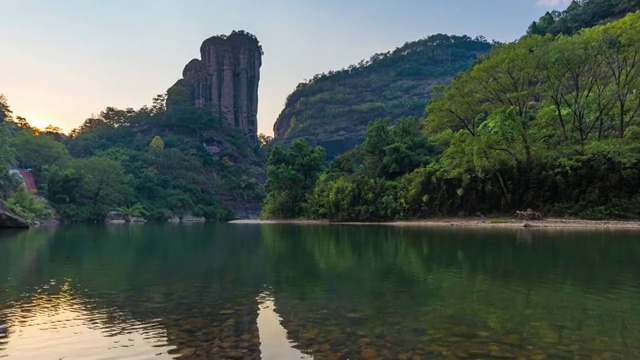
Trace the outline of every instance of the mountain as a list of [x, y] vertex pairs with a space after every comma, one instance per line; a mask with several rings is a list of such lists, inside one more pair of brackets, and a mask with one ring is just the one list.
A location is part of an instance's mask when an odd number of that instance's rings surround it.
[[340, 154], [363, 142], [368, 123], [379, 118], [397, 118], [405, 116], [423, 116], [432, 86], [448, 83], [454, 75], [469, 68], [478, 57], [491, 49], [493, 45], [481, 37], [473, 39], [468, 36], [454, 36], [438, 34], [424, 39], [407, 43], [392, 51], [376, 54], [369, 59], [341, 70], [315, 75], [311, 80], [299, 84], [293, 93], [288, 96], [286, 103], [274, 126], [274, 144], [288, 144], [299, 138], [308, 138], [311, 144], [323, 146], [330, 158]]

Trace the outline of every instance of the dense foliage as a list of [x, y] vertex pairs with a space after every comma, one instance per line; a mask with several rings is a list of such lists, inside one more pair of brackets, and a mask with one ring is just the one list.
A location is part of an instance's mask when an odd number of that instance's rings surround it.
[[534, 21], [530, 26], [528, 30], [528, 35], [543, 35], [550, 34], [555, 35], [562, 34], [569, 35], [577, 33], [581, 29], [591, 27], [609, 22], [620, 18], [629, 13], [640, 9], [640, 0], [573, 0], [566, 10], [562, 11], [555, 10], [544, 14], [538, 21]]
[[64, 221], [101, 221], [107, 212], [124, 209], [130, 214], [156, 220], [188, 214], [214, 219], [229, 219], [238, 206], [251, 206], [258, 207], [263, 195], [259, 181], [264, 175], [264, 155], [260, 147], [251, 147], [245, 140], [243, 134], [233, 129], [222, 128], [217, 120], [206, 111], [192, 106], [186, 97], [174, 94], [168, 103], [164, 94], [156, 97], [152, 106], [137, 110], [108, 108], [95, 117], [88, 119], [68, 136], [51, 127], [42, 130], [31, 127], [24, 118], [13, 118], [5, 98], [1, 98], [0, 151], [0, 195], [14, 210], [19, 208], [12, 199], [24, 200], [23, 195], [15, 196], [18, 189], [14, 178], [8, 175], [8, 168], [14, 166], [29, 169], [34, 175], [41, 195], [51, 203]]
[[[11, 134], [8, 126], [4, 123], [0, 121], [0, 199], [5, 199], [12, 195], [18, 185], [14, 178], [10, 175], [9, 170], [15, 162], [15, 150], [10, 146], [11, 138]], [[0, 107], [0, 116], [4, 116], [2, 110]], [[0, 98], [0, 106], [3, 103]]]
[[374, 55], [369, 59], [341, 70], [316, 75], [311, 79], [298, 85], [296, 89], [287, 99], [285, 106], [274, 126], [276, 143], [287, 144], [299, 138], [308, 138], [311, 143], [325, 147], [330, 158], [342, 153], [363, 142], [368, 123], [373, 120], [389, 117], [393, 119], [404, 116], [421, 116], [428, 100], [427, 96], [432, 85], [446, 83], [457, 73], [467, 69], [479, 55], [488, 52], [492, 45], [481, 37], [474, 39], [467, 36], [451, 36], [439, 34], [417, 41], [409, 42], [395, 50]]
[[264, 202], [263, 217], [284, 219], [297, 217], [302, 211], [302, 205], [308, 192], [312, 191], [319, 176], [323, 170], [326, 159], [325, 149], [318, 147], [312, 148], [305, 139], [298, 139], [287, 150], [276, 145], [270, 155], [267, 173], [268, 177], [266, 188], [268, 194]]
[[404, 120], [391, 127], [379, 122], [370, 124], [364, 145], [335, 159], [312, 191], [307, 194], [299, 216], [346, 220], [388, 220], [440, 215], [511, 213], [519, 209], [534, 208], [548, 214], [573, 215], [590, 218], [639, 218], [640, 214], [640, 97], [637, 90], [640, 85], [640, 11], [606, 25], [584, 29], [574, 36], [529, 35], [515, 43], [498, 46], [467, 72], [459, 74], [450, 85], [435, 87], [421, 134], [417, 125]]
[[409, 217], [408, 203], [410, 194], [409, 184], [405, 175], [422, 166], [430, 164], [435, 160], [437, 152], [436, 145], [421, 134], [418, 128], [418, 120], [414, 118], [400, 118], [395, 125], [390, 127], [390, 119], [378, 120], [370, 123], [366, 135], [366, 141], [355, 149], [334, 159], [329, 169], [321, 178], [305, 205], [305, 215], [314, 218], [328, 218], [334, 220], [347, 221], [382, 220]]

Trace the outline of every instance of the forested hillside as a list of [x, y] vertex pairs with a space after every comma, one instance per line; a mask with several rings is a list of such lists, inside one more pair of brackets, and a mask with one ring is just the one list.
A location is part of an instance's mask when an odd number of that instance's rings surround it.
[[[637, 90], [640, 86], [640, 11], [616, 21], [579, 31], [574, 35], [527, 35], [517, 42], [498, 46], [474, 65], [471, 70], [460, 74], [448, 85], [435, 87], [419, 132], [417, 119], [404, 119], [393, 126], [390, 120], [373, 122], [369, 126], [364, 144], [332, 161], [325, 172], [314, 177], [315, 186], [305, 194], [303, 203], [294, 212], [296, 217], [321, 218], [340, 220], [383, 220], [417, 218], [436, 215], [513, 214], [514, 210], [535, 209], [548, 215], [573, 216], [588, 218], [640, 218], [640, 95]], [[273, 192], [270, 188], [267, 200], [278, 198], [276, 212], [271, 203], [266, 203], [264, 216], [271, 217], [291, 216], [292, 211], [281, 206], [297, 205], [287, 191]], [[269, 173], [287, 174], [286, 169], [295, 169], [295, 163], [272, 160], [269, 166]], [[302, 143], [296, 149], [310, 147]], [[308, 175], [317, 173], [307, 169]]]
[[482, 38], [473, 39], [467, 36], [451, 36], [439, 34], [418, 41], [410, 42], [392, 51], [374, 55], [369, 59], [341, 70], [316, 75], [311, 79], [298, 85], [294, 92], [287, 98], [286, 103], [274, 126], [275, 142], [281, 144], [290, 144], [294, 139], [307, 138], [311, 143], [323, 146], [330, 157], [351, 149], [364, 140], [364, 134], [369, 122], [376, 119], [389, 117], [394, 119], [404, 116], [419, 116], [423, 113], [432, 86], [446, 83], [457, 73], [467, 69], [478, 56], [489, 51], [492, 45]]
[[10, 167], [29, 168], [34, 175], [41, 195], [47, 198], [64, 221], [103, 221], [107, 212], [116, 210], [154, 220], [160, 220], [187, 214], [212, 219], [226, 219], [257, 211], [262, 197], [262, 187], [258, 180], [263, 181], [265, 157], [261, 148], [249, 146], [241, 129], [225, 128], [207, 111], [194, 106], [185, 98], [174, 93], [167, 104], [165, 95], [156, 96], [152, 106], [135, 109], [107, 108], [96, 117], [88, 119], [68, 136], [56, 128], [38, 129], [31, 127], [25, 118], [13, 116], [6, 98], [0, 98], [0, 198], [14, 211], [26, 218], [37, 218], [44, 215], [42, 201], [19, 189], [19, 183], [7, 173]]
[[532, 23], [529, 28], [527, 33], [530, 35], [534, 34], [541, 35], [550, 34], [555, 35], [562, 34], [569, 35], [574, 34], [581, 29], [595, 26], [619, 19], [629, 13], [640, 9], [640, 0], [573, 0], [566, 10], [562, 11], [555, 10], [544, 14], [539, 20]]

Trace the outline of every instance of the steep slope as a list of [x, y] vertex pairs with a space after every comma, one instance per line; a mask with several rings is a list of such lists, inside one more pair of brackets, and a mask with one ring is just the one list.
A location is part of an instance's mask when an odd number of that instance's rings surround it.
[[395, 119], [404, 116], [421, 116], [429, 99], [431, 86], [447, 83], [455, 74], [468, 68], [478, 56], [489, 51], [492, 45], [483, 38], [473, 39], [467, 36], [451, 36], [440, 34], [409, 43], [392, 51], [373, 55], [370, 59], [344, 69], [314, 76], [309, 82], [299, 84], [288, 99], [274, 126], [275, 144], [287, 144], [299, 138], [308, 138], [312, 144], [324, 147], [329, 157], [345, 152], [364, 140], [364, 134], [369, 122], [376, 119], [389, 117]]

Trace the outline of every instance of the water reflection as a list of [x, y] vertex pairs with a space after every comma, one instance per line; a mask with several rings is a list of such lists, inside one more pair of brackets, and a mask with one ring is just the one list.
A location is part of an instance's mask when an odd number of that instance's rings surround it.
[[313, 359], [313, 357], [306, 355], [294, 348], [294, 343], [288, 338], [287, 331], [282, 325], [280, 317], [276, 311], [273, 297], [268, 293], [262, 293], [258, 298], [260, 305], [259, 315], [257, 321], [260, 334], [260, 348], [263, 360], [300, 359]]
[[578, 356], [601, 358], [637, 358], [640, 353], [640, 313], [636, 310], [640, 302], [640, 285], [636, 280], [640, 274], [640, 242], [634, 233], [591, 232], [529, 232], [524, 243], [520, 232], [508, 231], [431, 230], [358, 227], [305, 227], [281, 226], [264, 228], [264, 240], [268, 251], [270, 282], [283, 323], [299, 348], [304, 351], [326, 344], [322, 357], [377, 358], [571, 358]]
[[167, 353], [173, 348], [168, 344], [166, 332], [158, 320], [142, 323], [118, 314], [118, 309], [96, 309], [89, 306], [71, 290], [69, 284], [64, 284], [57, 289], [55, 282], [42, 291], [35, 290], [38, 295], [31, 296], [28, 300], [13, 303], [0, 312], [0, 317], [6, 319], [9, 331], [0, 343], [0, 358], [23, 359], [27, 360], [36, 359], [147, 359], [152, 353], [156, 359], [168, 359], [173, 358]]
[[415, 229], [365, 226], [227, 225], [161, 226], [149, 225], [132, 227], [71, 226], [0, 235], [0, 318], [8, 319], [11, 331], [7, 339], [0, 338], [0, 357], [74, 359], [125, 358], [236, 359], [325, 359], [576, 358], [640, 358], [640, 283], [640, 243], [635, 233], [601, 232], [565, 232]]
[[[260, 359], [258, 333], [256, 321], [258, 308], [256, 297], [263, 282], [261, 247], [255, 245], [259, 229], [234, 230], [224, 227], [193, 226], [189, 227], [162, 226], [136, 227], [108, 227], [76, 226], [61, 228], [51, 234], [39, 228], [23, 238], [0, 239], [0, 290], [0, 307], [13, 312], [20, 303], [31, 301], [40, 296], [56, 298], [59, 288], [50, 284], [70, 283], [80, 304], [97, 317], [85, 319], [89, 324], [100, 329], [104, 337], [117, 336], [131, 328], [134, 323], [144, 327], [158, 324], [167, 331], [164, 335], [155, 337], [171, 347], [157, 350], [170, 357], [195, 358], [220, 358], [239, 357], [249, 359]], [[69, 351], [75, 354], [77, 343], [61, 341], [51, 344], [52, 350]], [[100, 342], [95, 344], [95, 353], [87, 359], [102, 358]], [[15, 356], [15, 347], [0, 350], [0, 356]], [[37, 306], [24, 308], [26, 312], [47, 311], [39, 302]], [[134, 345], [126, 355], [135, 357], [140, 347]], [[110, 309], [104, 316], [108, 321], [100, 321], [99, 316], [104, 309]], [[147, 357], [157, 354], [141, 350]], [[21, 331], [20, 323], [10, 328]], [[68, 358], [84, 358], [77, 355]]]

